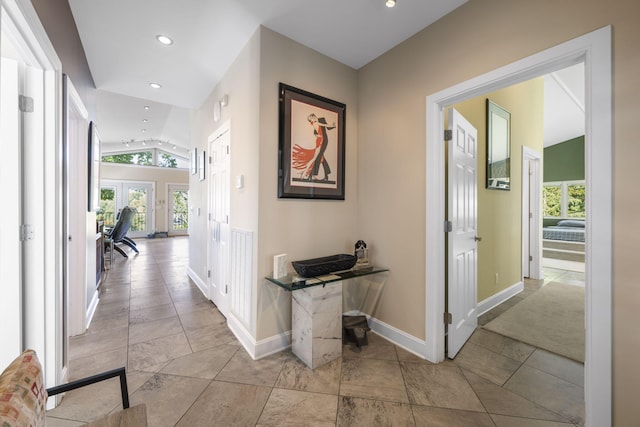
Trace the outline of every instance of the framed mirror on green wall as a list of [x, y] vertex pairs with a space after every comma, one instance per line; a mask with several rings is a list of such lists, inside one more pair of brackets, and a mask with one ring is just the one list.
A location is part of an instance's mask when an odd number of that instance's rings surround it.
[[510, 113], [487, 98], [486, 102], [487, 108], [487, 161], [486, 170], [487, 178], [486, 189], [510, 190]]

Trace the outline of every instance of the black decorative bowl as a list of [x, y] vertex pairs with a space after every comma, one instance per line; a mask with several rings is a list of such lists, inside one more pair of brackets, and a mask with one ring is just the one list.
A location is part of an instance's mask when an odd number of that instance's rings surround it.
[[313, 259], [297, 261], [292, 261], [292, 265], [295, 271], [302, 277], [313, 277], [325, 275], [329, 273], [351, 269], [355, 264], [357, 260], [356, 256], [345, 254], [336, 255]]

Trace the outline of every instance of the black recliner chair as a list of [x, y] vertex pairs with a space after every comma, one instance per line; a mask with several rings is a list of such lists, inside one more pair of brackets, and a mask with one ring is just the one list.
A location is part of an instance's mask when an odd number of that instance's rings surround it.
[[121, 211], [118, 216], [116, 223], [112, 229], [105, 234], [105, 252], [109, 249], [110, 263], [113, 261], [113, 250], [118, 251], [122, 256], [126, 258], [128, 257], [127, 253], [117, 246], [117, 244], [122, 243], [128, 246], [137, 253], [140, 253], [134, 241], [126, 236], [126, 235], [129, 230], [134, 217], [136, 213], [136, 209], [126, 206]]

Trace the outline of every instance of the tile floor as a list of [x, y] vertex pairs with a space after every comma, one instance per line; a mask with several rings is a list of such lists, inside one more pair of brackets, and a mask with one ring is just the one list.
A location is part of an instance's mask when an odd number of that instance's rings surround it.
[[[108, 273], [101, 292], [101, 301], [88, 332], [69, 341], [70, 378], [74, 379], [121, 366], [126, 366], [131, 404], [147, 403], [149, 426], [478, 426], [568, 426], [584, 424], [583, 381], [582, 365], [479, 328], [455, 359], [434, 366], [370, 332], [369, 345], [360, 350], [345, 345], [342, 358], [315, 370], [308, 369], [288, 350], [257, 361], [252, 360], [225, 325], [225, 319], [187, 277], [188, 247], [186, 238], [139, 239], [140, 254], [126, 259], [117, 254], [115, 265]], [[120, 408], [120, 399], [117, 378], [68, 393], [59, 406], [46, 414], [49, 427], [77, 426]], [[529, 283], [519, 299], [535, 291], [541, 283]], [[560, 276], [563, 272], [548, 272]]]

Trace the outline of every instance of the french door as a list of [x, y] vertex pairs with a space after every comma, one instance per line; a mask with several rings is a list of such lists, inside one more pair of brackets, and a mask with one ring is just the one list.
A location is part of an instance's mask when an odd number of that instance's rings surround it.
[[128, 206], [133, 208], [137, 211], [127, 235], [128, 237], [144, 237], [153, 232], [155, 228], [154, 219], [154, 205], [155, 195], [153, 183], [132, 181], [120, 181], [102, 180], [101, 187], [100, 213], [105, 222], [105, 226], [115, 224], [118, 213], [123, 207]]
[[168, 187], [168, 209], [167, 216], [169, 225], [167, 229], [171, 235], [186, 235], [188, 231], [188, 185], [170, 184]]

